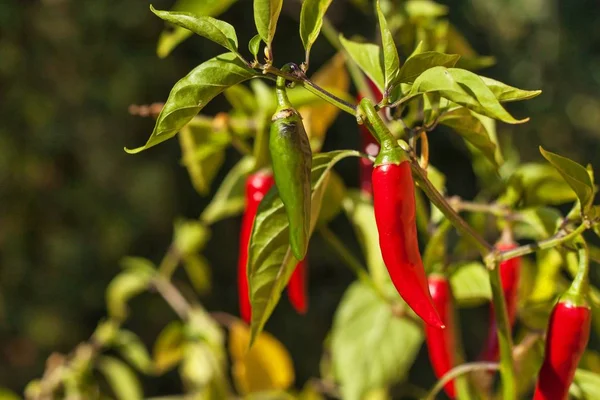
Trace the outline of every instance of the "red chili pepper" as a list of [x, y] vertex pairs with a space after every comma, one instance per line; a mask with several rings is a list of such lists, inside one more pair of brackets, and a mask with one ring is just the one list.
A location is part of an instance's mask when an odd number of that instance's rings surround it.
[[[501, 280], [509, 321], [511, 328], [515, 323], [518, 301], [518, 290], [520, 278], [521, 260], [518, 256], [503, 262], [499, 264]], [[499, 356], [499, 346], [497, 334], [497, 325], [494, 316], [494, 310], [493, 305], [490, 305], [490, 311], [491, 319], [485, 349], [480, 359], [488, 361], [497, 361]], [[500, 243], [495, 247], [501, 251], [511, 250], [519, 246], [512, 241], [507, 243]]]
[[[359, 180], [361, 192], [372, 195], [372, 170], [373, 162], [365, 158], [359, 158]], [[375, 156], [379, 153], [379, 144], [364, 124], [359, 126], [361, 133], [361, 145], [360, 150], [368, 155]], [[383, 95], [373, 81], [366, 77], [371, 91], [374, 96], [376, 101], [380, 101], [382, 99]], [[360, 102], [365, 96], [363, 94], [359, 93], [356, 99]]]
[[288, 284], [287, 291], [289, 300], [296, 311], [300, 314], [305, 314], [308, 309], [307, 282], [307, 276], [306, 259], [297, 264]]
[[271, 173], [263, 172], [258, 172], [248, 176], [246, 183], [246, 208], [243, 215], [240, 238], [240, 247], [238, 263], [238, 292], [241, 317], [249, 323], [251, 319], [251, 308], [247, 274], [248, 248], [253, 226], [254, 219], [261, 201], [274, 183], [273, 177]]
[[551, 315], [546, 337], [545, 356], [539, 375], [533, 400], [562, 400], [567, 399], [569, 388], [573, 380], [577, 366], [584, 352], [589, 339], [591, 323], [591, 312], [588, 306], [584, 304], [580, 305], [575, 304], [569, 300], [560, 300], [554, 308]]
[[[435, 274], [429, 277], [429, 290], [436, 308], [441, 318], [442, 322], [447, 327], [444, 329], [437, 328], [430, 325], [426, 325], [425, 329], [429, 358], [437, 378], [440, 378], [455, 366], [455, 354], [456, 348], [453, 300], [450, 285], [447, 279], [443, 276]], [[455, 385], [453, 379], [444, 386], [444, 388], [447, 394], [451, 399], [455, 399]]]
[[422, 262], [417, 239], [415, 196], [414, 183], [409, 162], [404, 160], [399, 164], [389, 163], [383, 163], [374, 167], [372, 173], [374, 212], [379, 234], [379, 239], [382, 256], [393, 283], [400, 295], [415, 312], [420, 317], [427, 323], [439, 328], [445, 326], [436, 310], [428, 288], [427, 278]]

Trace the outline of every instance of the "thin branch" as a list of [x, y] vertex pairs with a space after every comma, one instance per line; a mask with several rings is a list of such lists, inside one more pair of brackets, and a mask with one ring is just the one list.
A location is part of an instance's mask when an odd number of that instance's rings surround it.
[[471, 372], [478, 371], [493, 371], [499, 369], [499, 364], [490, 362], [474, 362], [460, 365], [454, 368], [448, 372], [438, 381], [425, 398], [425, 400], [435, 400], [436, 395], [442, 390], [447, 383], [456, 378], [460, 376]]

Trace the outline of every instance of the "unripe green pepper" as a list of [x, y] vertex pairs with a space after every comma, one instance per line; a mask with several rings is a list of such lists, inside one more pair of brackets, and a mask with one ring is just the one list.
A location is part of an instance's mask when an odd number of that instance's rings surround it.
[[[312, 155], [308, 138], [300, 115], [294, 108], [287, 97], [284, 78], [278, 77], [276, 89], [278, 106], [272, 118], [269, 143], [275, 182], [286, 212], [289, 224], [289, 239], [292, 252], [296, 260], [303, 260], [308, 249], [311, 209], [311, 175]], [[290, 69], [295, 66], [286, 66], [282, 70]]]

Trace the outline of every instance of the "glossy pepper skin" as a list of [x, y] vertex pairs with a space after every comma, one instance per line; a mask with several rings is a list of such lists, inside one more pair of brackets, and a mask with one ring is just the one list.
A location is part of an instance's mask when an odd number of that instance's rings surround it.
[[372, 172], [373, 194], [375, 219], [379, 234], [379, 242], [383, 259], [395, 288], [411, 309], [428, 324], [441, 329], [444, 325], [437, 312], [428, 288], [428, 284], [418, 245], [416, 223], [415, 190], [409, 161], [402, 161], [399, 165], [391, 163], [383, 163], [374, 167]]
[[292, 106], [287, 97], [285, 90], [285, 81], [279, 79], [277, 84], [278, 108], [272, 117], [269, 140], [269, 145], [275, 181], [289, 221], [289, 236], [292, 253], [297, 260], [304, 260], [308, 246], [311, 209], [311, 176], [312, 154], [308, 138], [300, 115]]
[[[518, 290], [520, 278], [521, 262], [520, 256], [503, 262], [499, 265], [501, 281], [510, 325], [512, 327], [516, 319], [518, 300]], [[490, 309], [491, 319], [486, 344], [481, 359], [488, 361], [497, 361], [499, 358], [499, 346], [497, 334], [497, 325], [494, 316], [494, 309], [491, 304]], [[501, 243], [495, 247], [500, 251], [511, 250], [519, 246], [513, 242]]]
[[533, 400], [566, 400], [568, 396], [568, 391], [574, 377], [577, 366], [584, 352], [589, 339], [591, 322], [591, 311], [586, 304], [578, 305], [568, 300], [558, 302], [552, 311], [546, 336], [545, 357], [538, 377]]
[[262, 171], [252, 174], [247, 178], [245, 188], [246, 208], [242, 218], [242, 222], [240, 236], [240, 245], [238, 263], [238, 293], [240, 312], [242, 319], [250, 324], [251, 316], [251, 308], [247, 273], [248, 253], [248, 248], [254, 221], [260, 202], [275, 182], [271, 173]]
[[[442, 321], [446, 327], [445, 329], [436, 328], [430, 325], [425, 325], [426, 342], [428, 349], [429, 358], [433, 368], [436, 378], [440, 378], [455, 366], [455, 357], [456, 345], [454, 315], [453, 302], [450, 285], [447, 279], [443, 275], [432, 274], [428, 280], [429, 290], [436, 308]], [[454, 379], [445, 385], [444, 388], [448, 396], [453, 400], [456, 396]]]
[[290, 302], [298, 314], [305, 314], [308, 309], [307, 278], [307, 270], [306, 259], [298, 263], [288, 283], [287, 290], [288, 297]]
[[[366, 158], [361, 157], [359, 160], [359, 183], [361, 192], [367, 194], [372, 195], [372, 174], [373, 162]], [[361, 134], [361, 139], [360, 150], [368, 155], [375, 156], [379, 153], [379, 144], [365, 125], [360, 125], [359, 127]], [[370, 89], [374, 96], [376, 101], [380, 101], [383, 95], [382, 94], [373, 81], [368, 78], [367, 79]], [[356, 99], [360, 102], [364, 97], [360, 92]]]

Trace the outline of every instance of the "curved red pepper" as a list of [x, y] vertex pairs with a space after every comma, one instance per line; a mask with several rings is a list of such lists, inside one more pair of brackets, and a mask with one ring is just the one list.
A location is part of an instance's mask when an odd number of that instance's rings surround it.
[[[520, 278], [521, 262], [521, 258], [517, 257], [503, 262], [499, 264], [501, 280], [510, 326], [513, 326], [516, 318], [518, 299], [518, 290]], [[490, 305], [490, 311], [491, 317], [485, 349], [480, 359], [488, 361], [497, 361], [499, 357], [499, 346], [497, 334], [497, 325], [494, 316], [494, 310], [493, 305]], [[501, 243], [496, 246], [499, 251], [512, 250], [518, 246], [516, 243], [510, 242], [508, 243]]]
[[[365, 158], [360, 157], [359, 160], [359, 181], [361, 192], [372, 195], [372, 170], [373, 162]], [[379, 144], [365, 125], [360, 125], [359, 127], [361, 134], [361, 141], [360, 150], [365, 153], [372, 156], [377, 156], [380, 148]], [[383, 95], [373, 81], [368, 78], [366, 78], [369, 84], [371, 92], [372, 92], [377, 102], [382, 99]], [[358, 102], [365, 97], [363, 94], [359, 93], [357, 97]]]
[[[433, 368], [436, 378], [440, 378], [455, 366], [455, 354], [456, 348], [453, 300], [450, 285], [448, 281], [444, 276], [438, 275], [431, 275], [428, 280], [429, 288], [433, 301], [442, 321], [446, 327], [445, 329], [436, 328], [430, 325], [426, 325], [425, 329], [429, 358]], [[453, 379], [444, 386], [444, 388], [447, 394], [451, 399], [455, 399], [455, 385]]]
[[445, 326], [436, 310], [429, 291], [427, 279], [422, 262], [417, 239], [415, 196], [414, 182], [412, 176], [409, 161], [403, 161], [399, 164], [384, 163], [373, 168], [372, 176], [375, 219], [379, 234], [379, 240], [382, 256], [393, 283], [400, 295], [419, 317], [429, 324], [439, 328]]
[[307, 271], [306, 260], [299, 262], [291, 276], [290, 280], [287, 287], [287, 292], [290, 302], [298, 314], [304, 314], [308, 311], [307, 280]]
[[246, 208], [243, 216], [240, 237], [240, 246], [238, 262], [238, 292], [240, 312], [242, 319], [249, 323], [251, 319], [251, 308], [247, 274], [248, 248], [253, 226], [254, 219], [261, 201], [274, 183], [273, 177], [271, 173], [263, 172], [258, 172], [249, 176], [246, 181], [245, 193], [246, 199]]
[[569, 388], [573, 380], [577, 366], [584, 352], [589, 339], [591, 323], [591, 311], [586, 305], [576, 305], [568, 300], [559, 301], [552, 311], [546, 336], [545, 357], [539, 374], [533, 400], [562, 400], [567, 399]]

